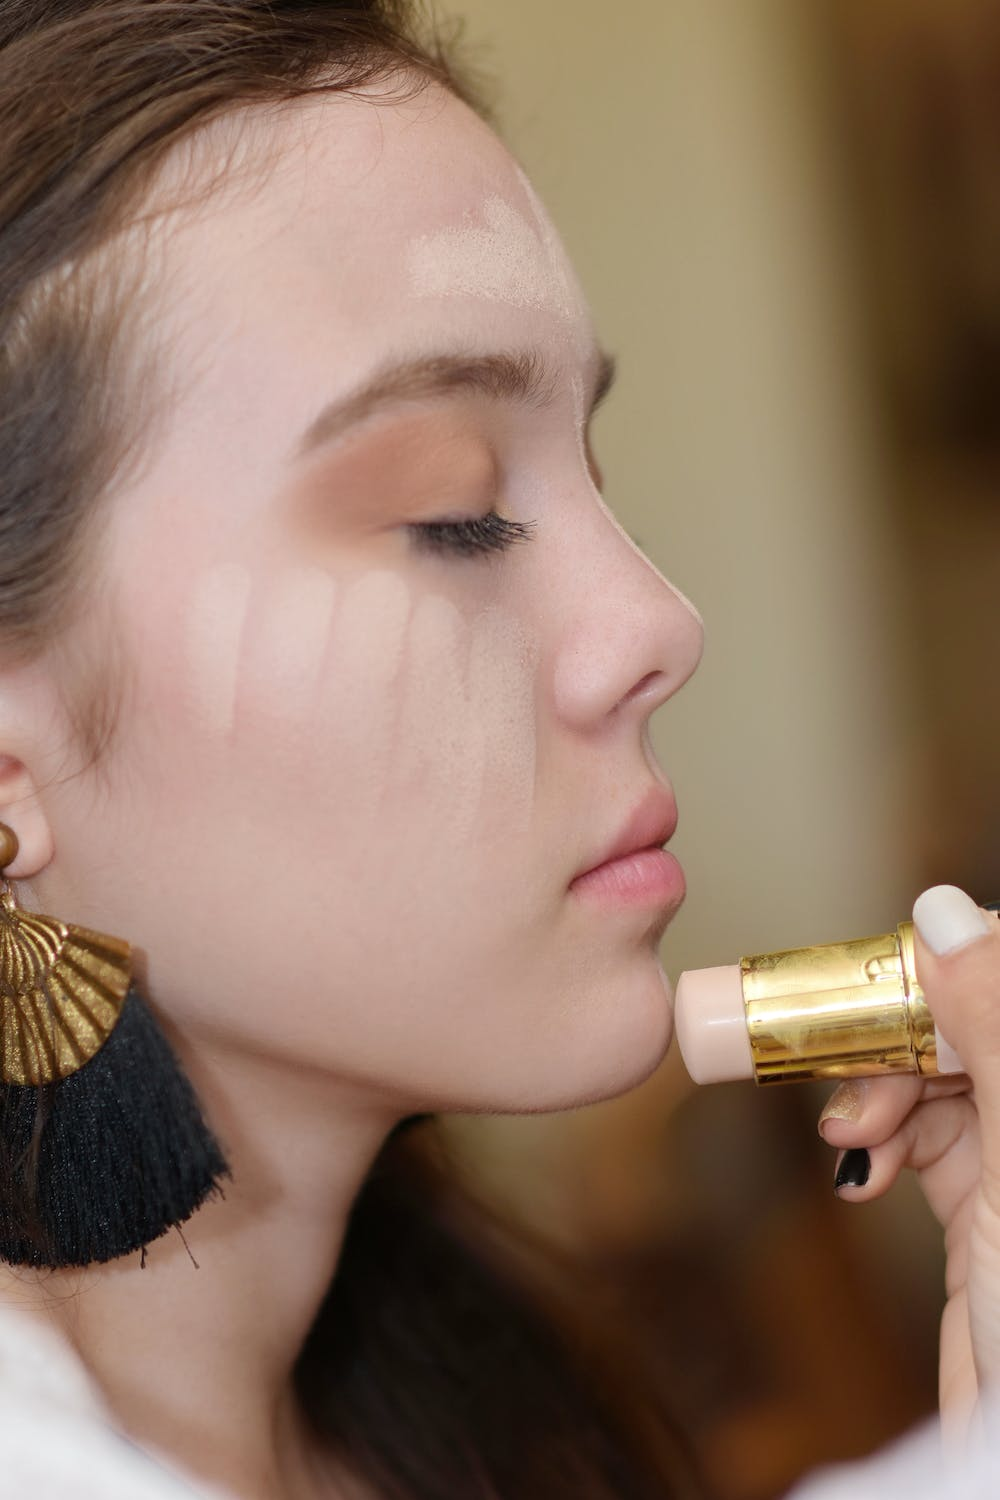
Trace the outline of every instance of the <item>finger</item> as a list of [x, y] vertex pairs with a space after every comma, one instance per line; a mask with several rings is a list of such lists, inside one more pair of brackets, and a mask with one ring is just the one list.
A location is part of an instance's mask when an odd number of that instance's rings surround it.
[[940, 886], [921, 894], [914, 906], [915, 954], [918, 978], [939, 1029], [960, 1055], [974, 1083], [979, 1111], [983, 1122], [984, 1166], [987, 1176], [995, 1176], [998, 1186], [995, 1208], [1000, 1212], [1000, 923], [995, 914], [984, 911], [956, 887]]
[[883, 1196], [906, 1166], [921, 1173], [921, 1184], [933, 1212], [942, 1223], [949, 1223], [978, 1184], [980, 1158], [978, 1119], [974, 1104], [967, 1094], [926, 1100], [913, 1108], [893, 1135], [865, 1151], [854, 1150], [838, 1153], [835, 1169], [835, 1190], [845, 1201], [864, 1202]]
[[[820, 1134], [827, 1143], [834, 1146], [849, 1147], [874, 1144], [891, 1134], [920, 1097], [922, 1080], [917, 1075], [895, 1075], [883, 1079], [867, 1078], [853, 1078], [841, 1084], [831, 1096], [820, 1115], [818, 1125]], [[880, 1082], [889, 1086], [883, 1089], [875, 1087]]]
[[880, 1077], [851, 1079], [840, 1085], [828, 1101], [819, 1118], [818, 1131], [827, 1143], [836, 1147], [870, 1146], [881, 1143], [895, 1133], [905, 1116], [919, 1101], [967, 1092], [971, 1085], [967, 1075], [928, 1077], [911, 1074], [896, 1074]]
[[978, 1384], [974, 1364], [968, 1354], [970, 1337], [967, 1295], [963, 1288], [950, 1297], [942, 1316], [939, 1367], [939, 1391], [942, 1442], [945, 1451], [960, 1458], [964, 1451], [969, 1428], [976, 1411], [978, 1399]]

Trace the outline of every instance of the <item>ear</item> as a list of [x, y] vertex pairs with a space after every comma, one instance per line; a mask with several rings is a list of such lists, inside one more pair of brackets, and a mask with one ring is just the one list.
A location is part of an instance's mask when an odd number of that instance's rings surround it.
[[0, 753], [0, 820], [12, 829], [18, 838], [19, 850], [17, 857], [4, 873], [12, 879], [29, 879], [35, 877], [50, 861], [55, 850], [50, 823], [39, 799], [37, 786], [27, 766], [14, 755]]

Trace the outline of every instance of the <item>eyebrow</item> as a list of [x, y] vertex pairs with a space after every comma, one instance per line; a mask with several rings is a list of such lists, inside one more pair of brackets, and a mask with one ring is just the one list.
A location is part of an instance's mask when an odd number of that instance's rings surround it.
[[[386, 408], [403, 402], [443, 398], [462, 393], [482, 394], [493, 400], [541, 409], [553, 401], [557, 382], [539, 353], [531, 350], [517, 353], [500, 352], [481, 355], [434, 355], [405, 360], [383, 369], [360, 388], [327, 404], [303, 433], [294, 451], [298, 459]], [[607, 352], [600, 351], [597, 377], [590, 409], [591, 416], [609, 392], [615, 380], [616, 362]]]

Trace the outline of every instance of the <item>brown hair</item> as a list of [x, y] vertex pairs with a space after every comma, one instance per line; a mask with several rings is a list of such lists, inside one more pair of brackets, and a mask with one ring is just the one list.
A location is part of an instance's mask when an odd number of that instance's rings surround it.
[[[122, 294], [140, 283], [108, 272], [107, 248], [135, 219], [165, 154], [212, 119], [249, 104], [277, 104], [319, 91], [357, 91], [378, 82], [411, 93], [433, 79], [466, 96], [439, 43], [424, 37], [403, 0], [1, 0], [0, 28], [0, 652], [26, 656], [55, 639], [79, 603], [95, 516], [136, 455], [136, 401], [122, 398], [143, 384], [123, 377], [140, 341], [142, 304]], [[300, 1357], [296, 1377], [301, 1405], [316, 1434], [347, 1469], [388, 1500], [652, 1500], [693, 1489], [687, 1459], [625, 1351], [612, 1360], [609, 1336], [584, 1329], [582, 1271], [518, 1236], [464, 1189], [447, 1165], [432, 1119], [418, 1116], [392, 1133], [354, 1205], [337, 1275]]]

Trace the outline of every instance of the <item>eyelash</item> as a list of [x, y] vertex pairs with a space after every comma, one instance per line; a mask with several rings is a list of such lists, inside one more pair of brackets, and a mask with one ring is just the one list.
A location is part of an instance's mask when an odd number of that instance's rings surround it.
[[491, 510], [486, 515], [453, 522], [412, 523], [409, 528], [419, 548], [436, 553], [456, 555], [466, 557], [506, 551], [510, 547], [530, 539], [536, 523], [510, 520]]

